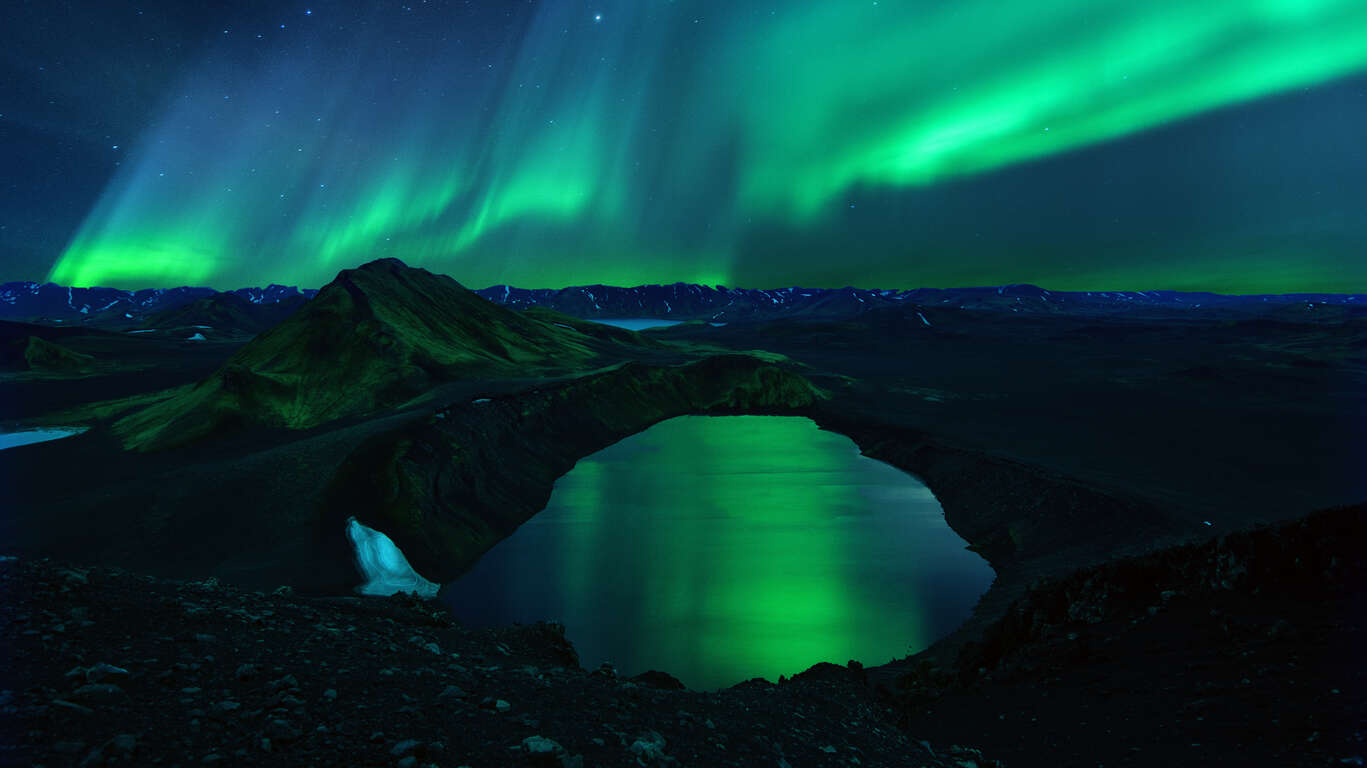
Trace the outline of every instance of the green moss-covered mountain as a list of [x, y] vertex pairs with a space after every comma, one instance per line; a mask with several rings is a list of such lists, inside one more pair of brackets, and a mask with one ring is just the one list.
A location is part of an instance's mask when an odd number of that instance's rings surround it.
[[410, 267], [395, 259], [384, 259], [342, 272], [308, 304], [243, 347], [210, 376], [164, 402], [123, 419], [115, 427], [127, 448], [139, 450], [156, 450], [189, 443], [216, 432], [246, 425], [306, 429], [337, 419], [400, 405], [440, 383], [463, 379], [542, 375], [584, 366], [630, 337], [590, 335], [562, 322], [526, 316], [486, 301], [449, 277]]
[[86, 371], [94, 360], [91, 356], [73, 351], [55, 343], [30, 335], [24, 348], [23, 356], [29, 368], [36, 371], [75, 373]]
[[0, 372], [25, 372], [30, 371], [48, 374], [67, 374], [86, 373], [96, 361], [93, 356], [76, 351], [58, 343], [53, 339], [65, 339], [80, 333], [81, 329], [53, 329], [17, 323], [0, 322]]

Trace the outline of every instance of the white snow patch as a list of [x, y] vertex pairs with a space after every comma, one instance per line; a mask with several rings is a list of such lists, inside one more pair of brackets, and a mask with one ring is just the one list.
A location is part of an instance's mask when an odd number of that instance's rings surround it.
[[413, 592], [426, 597], [435, 596], [441, 586], [427, 580], [414, 570], [402, 552], [387, 535], [359, 523], [354, 516], [347, 520], [346, 531], [352, 543], [357, 565], [366, 581], [356, 590], [362, 594], [387, 596], [402, 592]]
[[197, 333], [185, 339], [187, 341], [207, 341], [206, 337], [201, 333]]
[[928, 327], [932, 327], [930, 321], [921, 313], [917, 311], [917, 315], [924, 324], [924, 325]]
[[477, 398], [470, 401], [474, 404], [481, 404], [491, 402], [491, 398]]
[[156, 331], [158, 329], [145, 329], [141, 330], [131, 330], [126, 333], [132, 334], [136, 334], [151, 333]]

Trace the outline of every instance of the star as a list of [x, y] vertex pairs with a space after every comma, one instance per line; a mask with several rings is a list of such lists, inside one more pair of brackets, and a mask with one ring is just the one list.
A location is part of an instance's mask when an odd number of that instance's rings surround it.
[[600, 22], [601, 22], [603, 17], [601, 13], [596, 13], [593, 18], [595, 22], [595, 23]]

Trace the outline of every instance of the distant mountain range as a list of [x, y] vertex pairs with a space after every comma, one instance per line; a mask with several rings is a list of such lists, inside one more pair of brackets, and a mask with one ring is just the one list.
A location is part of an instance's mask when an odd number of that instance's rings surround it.
[[944, 289], [880, 290], [848, 287], [835, 289], [782, 288], [778, 289], [741, 289], [679, 283], [625, 288], [599, 285], [552, 289], [522, 289], [499, 285], [475, 292], [493, 302], [517, 308], [541, 306], [583, 318], [619, 318], [642, 317], [726, 322], [773, 318], [777, 316], [838, 317], [851, 316], [882, 307], [920, 306], [945, 306], [960, 309], [991, 309], [1032, 313], [1093, 310], [1108, 313], [1146, 307], [1198, 308], [1203, 307], [1249, 307], [1257, 305], [1332, 305], [1367, 306], [1367, 296], [1338, 294], [1301, 294], [1244, 296], [1166, 291], [1059, 292], [1028, 284]]
[[[580, 318], [657, 318], [687, 321], [733, 322], [781, 317], [847, 317], [880, 307], [915, 305], [1037, 313], [1092, 311], [1109, 315], [1147, 309], [1245, 308], [1294, 308], [1312, 311], [1317, 307], [1367, 307], [1367, 294], [1295, 294], [1240, 296], [1200, 292], [1156, 291], [1059, 292], [1028, 284], [942, 289], [885, 290], [856, 288], [820, 289], [799, 288], [747, 289], [677, 283], [628, 287], [594, 285], [552, 289], [525, 289], [500, 285], [473, 291], [493, 303], [516, 309], [542, 307]], [[0, 283], [0, 319], [63, 324], [81, 323], [124, 328], [187, 326], [213, 326], [227, 318], [238, 331], [253, 332], [269, 327], [316, 294], [317, 290], [277, 285], [220, 292], [202, 286], [132, 291], [108, 288], [73, 288], [28, 282]]]
[[11, 282], [0, 284], [0, 319], [61, 323], [84, 323], [97, 322], [139, 326], [146, 319], [200, 300], [218, 296], [232, 296], [249, 305], [273, 305], [293, 300], [310, 299], [317, 294], [317, 290], [271, 284], [264, 288], [245, 288], [224, 292], [205, 287], [182, 287], [166, 289], [146, 289], [135, 291], [101, 287], [79, 288], [65, 287], [50, 283]]

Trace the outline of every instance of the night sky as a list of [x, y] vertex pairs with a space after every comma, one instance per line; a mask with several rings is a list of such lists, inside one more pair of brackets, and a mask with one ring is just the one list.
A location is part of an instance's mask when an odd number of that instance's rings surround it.
[[1361, 0], [444, 0], [397, 2], [7, 2], [0, 30], [0, 278], [135, 288], [189, 284], [226, 288], [275, 282], [319, 287], [342, 269], [385, 255], [447, 273], [473, 288], [503, 282], [526, 287], [684, 281], [750, 287], [851, 285], [894, 288], [1031, 282], [1058, 289], [1176, 289], [1232, 292], [1367, 291], [1367, 4]]

